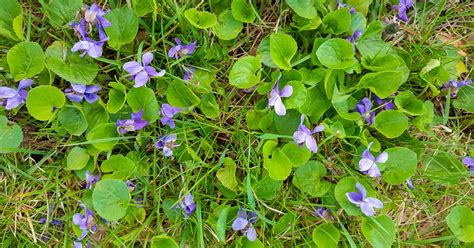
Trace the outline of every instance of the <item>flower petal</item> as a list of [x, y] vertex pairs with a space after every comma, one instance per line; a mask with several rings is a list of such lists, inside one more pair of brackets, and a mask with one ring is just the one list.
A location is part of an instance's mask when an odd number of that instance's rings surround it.
[[142, 62], [143, 66], [147, 66], [153, 59], [153, 55], [152, 52], [146, 52], [146, 53], [142, 55]]
[[305, 142], [306, 145], [308, 149], [314, 153], [317, 153], [318, 148], [317, 145], [316, 141], [314, 137], [310, 135], [307, 135]]
[[371, 197], [367, 197], [366, 199], [366, 203], [367, 202], [373, 206], [374, 207], [379, 209], [383, 209], [383, 205], [382, 201], [381, 201], [378, 199]]
[[14, 97], [17, 93], [17, 91], [15, 89], [7, 87], [0, 87], [0, 98], [9, 98]]
[[141, 87], [145, 85], [149, 79], [149, 77], [146, 71], [142, 71], [138, 73], [135, 78], [135, 82], [134, 87], [136, 88]]
[[249, 221], [243, 218], [239, 217], [233, 221], [232, 228], [235, 231], [237, 231], [245, 229], [249, 223]]
[[250, 227], [247, 231], [246, 234], [247, 238], [251, 241], [255, 241], [256, 239], [256, 235], [257, 237], [256, 231], [254, 227]]
[[361, 194], [357, 192], [350, 192], [346, 193], [346, 196], [349, 201], [354, 204], [359, 205], [362, 201], [363, 199]]
[[285, 86], [281, 91], [280, 94], [281, 97], [290, 97], [293, 93], [293, 87], [290, 85]]
[[131, 62], [128, 62], [123, 65], [123, 69], [126, 71], [130, 74], [134, 75], [143, 70], [143, 68], [138, 62], [134, 61], [129, 61]]
[[80, 93], [85, 93], [87, 86], [82, 84], [75, 84], [71, 83], [71, 86], [75, 92]]
[[295, 131], [293, 135], [293, 138], [296, 143], [301, 144], [305, 142], [307, 136], [309, 135], [302, 131]]
[[375, 210], [374, 210], [372, 205], [367, 203], [362, 203], [359, 205], [362, 212], [367, 216], [373, 216], [375, 214]]
[[18, 90], [20, 90], [30, 86], [33, 84], [33, 80], [29, 79], [24, 79], [19, 82]]
[[85, 100], [89, 103], [93, 103], [97, 101], [99, 98], [100, 97], [96, 94], [87, 94], [87, 93], [83, 96], [85, 96]]
[[376, 158], [375, 162], [378, 163], [385, 163], [388, 159], [388, 154], [387, 152], [383, 152]]
[[359, 160], [359, 170], [363, 172], [367, 171], [368, 170], [373, 166], [374, 166], [374, 161], [371, 160], [366, 158], [361, 158], [363, 159]]
[[286, 113], [286, 109], [281, 99], [282, 98], [278, 98], [275, 102], [275, 106], [274, 106], [276, 114], [280, 116], [284, 116]]

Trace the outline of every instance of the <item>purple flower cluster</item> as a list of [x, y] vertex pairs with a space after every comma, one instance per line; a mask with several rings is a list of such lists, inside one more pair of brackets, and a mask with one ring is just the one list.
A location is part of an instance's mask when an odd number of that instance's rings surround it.
[[96, 94], [101, 88], [100, 86], [94, 85], [88, 86], [80, 84], [75, 84], [71, 83], [71, 88], [69, 88], [64, 91], [67, 98], [74, 102], [81, 102], [85, 99], [88, 103], [92, 103], [97, 101], [100, 97]]
[[147, 52], [142, 55], [141, 62], [133, 61], [128, 62], [123, 65], [123, 69], [131, 75], [129, 79], [135, 81], [134, 87], [139, 87], [143, 86], [147, 83], [150, 78], [155, 77], [162, 77], [165, 73], [165, 69], [158, 72], [151, 66], [149, 66], [153, 59], [153, 55], [151, 52]]
[[440, 89], [442, 90], [446, 89], [450, 89], [451, 91], [451, 98], [456, 98], [459, 88], [472, 84], [472, 80], [469, 78], [465, 80], [460, 80], [456, 81], [452, 80], [449, 80], [446, 84], [442, 85]]
[[316, 153], [318, 149], [316, 140], [313, 136], [313, 134], [324, 131], [324, 126], [320, 125], [316, 126], [312, 131], [307, 127], [303, 124], [305, 117], [306, 116], [302, 115], [301, 118], [300, 124], [297, 131], [295, 131], [293, 135], [294, 141], [301, 147], [304, 143], [308, 149], [314, 153]]
[[[368, 125], [372, 125], [374, 122], [376, 114], [372, 109], [373, 107], [373, 103], [371, 99], [365, 96], [362, 100], [357, 103], [356, 107], [356, 111], [364, 117], [366, 122]], [[381, 107], [381, 111], [386, 110], [393, 109], [395, 106], [392, 101], [384, 99], [381, 99], [376, 96], [375, 95], [376, 102], [379, 107]]]
[[374, 208], [382, 209], [383, 207], [383, 203], [379, 200], [375, 198], [371, 197], [367, 197], [367, 192], [363, 185], [357, 182], [356, 185], [357, 192], [350, 192], [346, 193], [347, 199], [352, 203], [359, 207], [363, 213], [367, 216], [372, 216], [376, 213], [375, 212]]
[[377, 165], [379, 163], [385, 163], [388, 159], [388, 154], [389, 153], [385, 152], [380, 153], [378, 157], [376, 159], [370, 152], [370, 148], [373, 144], [373, 142], [371, 142], [368, 146], [366, 150], [363, 152], [361, 160], [359, 162], [359, 170], [363, 173], [370, 176], [371, 177], [380, 177], [381, 175], [380, 171]]
[[[71, 50], [72, 52], [81, 51], [83, 58], [86, 54], [93, 58], [99, 58], [102, 54], [102, 48], [105, 43], [109, 38], [106, 34], [104, 29], [110, 26], [111, 24], [104, 16], [106, 13], [95, 3], [90, 6], [86, 6], [84, 9], [84, 17], [79, 23], [75, 22], [71, 23], [71, 25], [77, 33], [80, 39], [77, 43], [75, 43]], [[99, 35], [99, 39], [98, 41], [91, 38], [93, 25], [95, 25], [97, 29]]]
[[0, 87], [0, 106], [4, 106], [6, 108], [5, 109], [9, 110], [13, 109], [26, 102], [26, 98], [28, 94], [28, 91], [24, 88], [31, 86], [34, 82], [30, 79], [24, 79], [19, 82], [18, 89], [16, 89], [8, 87]]
[[132, 113], [131, 115], [131, 119], [123, 120], [118, 119], [116, 123], [116, 125], [120, 134], [125, 134], [126, 132], [135, 131], [142, 129], [146, 126], [148, 125], [148, 121], [143, 119], [143, 110], [141, 109], [136, 113]]
[[251, 241], [252, 241], [256, 240], [257, 236], [256, 230], [253, 226], [257, 219], [257, 215], [253, 212], [250, 212], [248, 216], [247, 213], [241, 206], [237, 214], [237, 218], [233, 221], [232, 225], [232, 229], [235, 231], [239, 231], [244, 235]]

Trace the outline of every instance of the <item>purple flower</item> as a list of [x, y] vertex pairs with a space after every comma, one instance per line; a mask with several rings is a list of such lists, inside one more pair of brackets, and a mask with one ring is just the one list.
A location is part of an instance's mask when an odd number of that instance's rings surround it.
[[176, 107], [174, 107], [168, 104], [162, 104], [160, 111], [161, 116], [162, 114], [161, 123], [163, 125], [169, 124], [170, 128], [173, 129], [175, 128], [175, 123], [173, 119], [174, 115], [175, 115], [181, 112], [183, 109]]
[[256, 240], [257, 236], [255, 228], [253, 227], [253, 223], [255, 223], [257, 219], [256, 218], [256, 214], [252, 212], [249, 213], [249, 216], [247, 216], [247, 212], [241, 207], [238, 212], [237, 214], [237, 218], [233, 221], [232, 228], [235, 231], [239, 231], [244, 235], [251, 241], [252, 241]]
[[286, 113], [286, 109], [283, 103], [282, 98], [286, 98], [291, 96], [293, 93], [293, 87], [290, 85], [285, 86], [280, 92], [279, 87], [279, 81], [281, 77], [281, 74], [276, 81], [276, 83], [272, 90], [271, 89], [270, 96], [268, 102], [268, 106], [274, 106], [276, 114], [280, 116], [284, 116]]
[[81, 241], [87, 234], [88, 230], [92, 232], [96, 232], [97, 230], [93, 212], [89, 209], [83, 204], [79, 205], [85, 210], [85, 216], [80, 213], [76, 213], [73, 217], [73, 222], [74, 224], [79, 226], [80, 230], [82, 230], [82, 234], [81, 235], [77, 240], [77, 241]]
[[100, 180], [100, 176], [99, 175], [95, 175], [91, 174], [88, 170], [85, 173], [85, 178], [86, 184], [85, 188], [87, 189], [91, 189], [93, 185], [99, 181]]
[[363, 116], [365, 117], [366, 122], [368, 125], [372, 125], [374, 122], [375, 116], [375, 112], [371, 111], [373, 105], [371, 100], [368, 98], [366, 97], [357, 103], [356, 110], [358, 112]]
[[325, 219], [330, 219], [335, 218], [332, 215], [331, 210], [327, 208], [319, 207], [318, 207], [316, 211], [314, 213], [315, 216]]
[[109, 38], [102, 29], [99, 29], [99, 41], [96, 41], [89, 37], [85, 27], [86, 22], [84, 18], [79, 24], [75, 23], [71, 24], [78, 34], [81, 40], [75, 43], [71, 49], [72, 52], [83, 51], [81, 55], [83, 58], [86, 54], [93, 58], [99, 58], [102, 54], [102, 48], [105, 43]]
[[140, 87], [146, 84], [150, 78], [155, 77], [161, 77], [165, 74], [165, 70], [162, 70], [158, 73], [153, 67], [149, 65], [153, 59], [153, 54], [150, 52], [146, 52], [148, 53], [143, 54], [141, 64], [135, 61], [131, 61], [124, 64], [122, 68], [130, 74], [130, 79], [135, 81], [134, 87]]
[[108, 9], [105, 13], [97, 4], [93, 3], [90, 7], [86, 6], [84, 10], [84, 19], [87, 23], [91, 24], [95, 24], [97, 26], [99, 30], [111, 26], [111, 24], [104, 16], [108, 11]]
[[183, 66], [184, 73], [183, 74], [183, 80], [188, 81], [192, 79], [193, 77], [194, 79], [194, 74], [196, 70], [196, 69], [190, 66]]
[[18, 90], [8, 87], [0, 87], [0, 106], [5, 106], [5, 109], [10, 110], [15, 108], [26, 101], [26, 98], [28, 94], [28, 91], [24, 88], [31, 86], [34, 82], [30, 79], [24, 79], [19, 82]]
[[464, 164], [468, 166], [471, 174], [474, 175], [474, 158], [470, 157], [465, 157], [462, 161]]
[[387, 161], [388, 157], [388, 153], [384, 152], [380, 153], [378, 157], [376, 159], [370, 152], [370, 148], [373, 144], [373, 142], [371, 142], [368, 146], [366, 150], [362, 153], [362, 157], [360, 161], [359, 162], [359, 170], [363, 173], [368, 175], [371, 177], [380, 177], [381, 175], [380, 171], [377, 165], [377, 163], [384, 163]]
[[167, 136], [160, 136], [158, 140], [155, 145], [156, 148], [159, 149], [163, 149], [163, 154], [165, 157], [169, 157], [173, 155], [173, 150], [174, 148], [180, 146], [176, 144], [177, 137], [176, 134], [171, 134]]
[[195, 50], [196, 45], [197, 41], [195, 41], [187, 45], [183, 45], [180, 39], [179, 38], [175, 38], [176, 45], [171, 48], [168, 53], [168, 57], [178, 59], [184, 56], [192, 54]]
[[406, 12], [409, 8], [413, 7], [413, 5], [412, 0], [400, 0], [399, 5], [395, 5], [391, 8], [398, 11], [398, 13], [396, 16], [397, 18], [402, 20], [408, 23], [409, 21]]
[[293, 137], [295, 142], [301, 147], [302, 147], [303, 143], [305, 144], [308, 149], [314, 153], [316, 153], [318, 149], [316, 141], [312, 134], [314, 134], [318, 132], [322, 132], [324, 130], [324, 126], [323, 125], [319, 125], [312, 130], [314, 131], [312, 131], [303, 124], [305, 117], [303, 114], [301, 117], [301, 121], [297, 131], [294, 132]]
[[71, 83], [71, 88], [69, 88], [65, 90], [65, 94], [67, 98], [74, 102], [82, 102], [84, 98], [88, 103], [92, 103], [97, 101], [100, 97], [95, 93], [98, 92], [101, 88], [102, 87], [96, 85], [88, 86], [80, 84], [75, 84]]
[[[347, 7], [347, 4], [342, 3], [340, 0], [337, 0], [338, 8], [338, 9]], [[353, 7], [350, 8], [350, 13], [351, 15], [355, 13], [356, 11], [357, 10]]]
[[[74, 248], [83, 248], [83, 246], [81, 242], [79, 241], [74, 241]], [[89, 242], [86, 246], [86, 248], [90, 248], [91, 246], [91, 245]]]
[[379, 97], [375, 96], [375, 100], [378, 106], [383, 106], [382, 108], [385, 110], [390, 110], [395, 108], [395, 107], [394, 103], [390, 100], [384, 99], [380, 99]]
[[146, 126], [148, 125], [148, 121], [143, 119], [142, 120], [143, 114], [143, 110], [141, 109], [136, 113], [132, 113], [131, 116], [132, 119], [124, 120], [117, 119], [116, 125], [118, 128], [120, 134], [123, 134], [130, 131], [136, 131], [142, 129]]
[[442, 90], [445, 89], [451, 89], [451, 98], [453, 98], [457, 97], [458, 89], [465, 86], [472, 84], [472, 80], [469, 78], [465, 80], [457, 80], [459, 81], [449, 80], [447, 84], [442, 85], [440, 89]]
[[408, 187], [412, 190], [416, 189], [415, 188], [414, 186], [411, 178], [408, 178], [406, 181]]
[[[176, 208], [180, 207], [184, 211], [185, 215], [186, 218], [192, 214], [195, 210], [196, 209], [196, 205], [194, 201], [194, 196], [193, 198], [192, 194], [188, 193], [184, 198], [183, 200], [179, 202], [179, 206], [174, 207]], [[181, 195], [178, 197], [181, 198]]]
[[126, 180], [125, 183], [127, 186], [130, 192], [134, 191], [134, 190], [136, 186], [136, 184], [129, 180]]
[[345, 39], [353, 44], [354, 51], [358, 50], [356, 48], [356, 43], [359, 37], [361, 36], [362, 32], [359, 30], [358, 30], [353, 33], [354, 34]]
[[379, 200], [375, 198], [369, 197], [367, 197], [367, 193], [365, 189], [361, 184], [357, 182], [356, 184], [356, 188], [358, 192], [350, 192], [346, 193], [346, 195], [349, 201], [354, 204], [357, 205], [366, 216], [372, 216], [376, 213], [375, 212], [374, 208], [382, 209], [383, 207], [383, 203]]

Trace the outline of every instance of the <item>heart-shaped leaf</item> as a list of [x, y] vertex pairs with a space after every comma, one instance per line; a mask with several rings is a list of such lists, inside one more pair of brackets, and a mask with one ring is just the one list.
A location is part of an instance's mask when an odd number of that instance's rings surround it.
[[10, 49], [7, 54], [7, 61], [10, 69], [15, 81], [19, 81], [19, 80], [32, 77], [40, 73], [44, 69], [45, 63], [45, 56], [43, 51], [41, 47], [38, 43], [34, 42], [26, 41], [19, 43]]
[[354, 54], [355, 55], [353, 47], [351, 43], [346, 40], [338, 38], [334, 38], [326, 41], [320, 45], [317, 49], [316, 54], [319, 62], [328, 68], [333, 69], [345, 69], [351, 67], [355, 62]]
[[193, 8], [186, 10], [184, 13], [185, 18], [194, 26], [200, 29], [204, 29], [213, 27], [217, 22], [217, 19], [215, 15], [207, 11], [199, 11]]
[[0, 116], [0, 153], [4, 153], [15, 150], [15, 149], [19, 147], [23, 139], [23, 135], [22, 130], [20, 126], [16, 124], [10, 125], [8, 123], [8, 119], [4, 116]]
[[270, 52], [273, 63], [280, 68], [286, 70], [291, 70], [292, 66], [291, 65], [291, 61], [293, 57], [297, 51], [297, 44], [293, 37], [287, 34], [279, 33], [275, 33], [270, 36]]
[[57, 110], [62, 107], [65, 103], [65, 97], [62, 91], [57, 88], [53, 86], [41, 85], [30, 90], [27, 97], [26, 102], [27, 109], [31, 116], [38, 120], [43, 121], [49, 120]]
[[99, 215], [103, 218], [109, 221], [115, 221], [120, 219], [126, 215], [126, 212], [129, 205], [131, 197], [130, 196], [129, 189], [123, 181], [115, 179], [103, 179], [96, 184], [93, 191], [92, 196], [92, 200], [94, 208]]
[[260, 61], [256, 57], [250, 56], [242, 57], [233, 65], [229, 75], [229, 83], [234, 86], [240, 89], [244, 89], [249, 88], [257, 84], [260, 80], [261, 75], [260, 72], [261, 66]]

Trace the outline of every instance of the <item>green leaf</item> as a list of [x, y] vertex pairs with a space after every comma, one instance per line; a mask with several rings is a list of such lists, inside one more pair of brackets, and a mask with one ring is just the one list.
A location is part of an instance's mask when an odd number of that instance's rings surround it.
[[123, 181], [128, 179], [134, 171], [135, 167], [135, 163], [130, 159], [121, 155], [114, 155], [110, 156], [107, 160], [102, 162], [100, 168], [102, 172], [108, 174], [103, 174], [103, 179], [118, 179]]
[[48, 18], [50, 24], [55, 28], [59, 28], [66, 24], [70, 23], [75, 19], [77, 12], [81, 9], [82, 5], [82, 0], [51, 0], [46, 4], [43, 0], [39, 0], [45, 12], [45, 14]]
[[423, 114], [426, 110], [424, 106], [424, 103], [420, 100], [410, 91], [405, 91], [401, 92], [396, 96], [394, 101], [396, 106], [397, 106], [400, 111], [405, 112], [411, 115], [419, 115]]
[[340, 95], [340, 94], [336, 87], [331, 101], [334, 108], [340, 117], [347, 120], [355, 121], [359, 119], [360, 119], [360, 114], [354, 111], [356, 107], [358, 100], [353, 97], [350, 95]]
[[261, 63], [262, 63], [267, 66], [273, 68], [277, 68], [277, 67], [273, 62], [271, 57], [270, 48], [270, 40], [269, 36], [268, 36], [261, 40], [261, 41], [257, 49], [257, 57], [260, 58]]
[[113, 123], [102, 123], [93, 128], [87, 135], [87, 141], [91, 142], [94, 147], [101, 151], [105, 151], [112, 150], [113, 146], [118, 143], [118, 139], [115, 138], [119, 137], [119, 136], [116, 125]]
[[174, 239], [166, 235], [162, 234], [163, 235], [159, 235], [152, 238], [151, 243], [151, 247], [154, 248], [179, 248], [179, 247]]
[[193, 8], [186, 10], [184, 13], [186, 19], [194, 26], [200, 29], [204, 29], [213, 27], [217, 22], [217, 19], [215, 15], [207, 11], [199, 11]]
[[280, 190], [282, 185], [282, 181], [275, 180], [268, 176], [265, 176], [253, 186], [254, 191], [257, 197], [260, 199], [269, 201], [274, 199], [276, 195]]
[[375, 120], [374, 126], [376, 130], [377, 130], [381, 133], [388, 138], [395, 138], [401, 135], [408, 127], [408, 117], [404, 114], [394, 110], [387, 110], [383, 111], [376, 115]]
[[312, 235], [313, 242], [319, 247], [322, 248], [333, 248], [338, 247], [338, 245], [340, 238], [340, 233], [338, 229], [331, 223], [325, 223], [318, 226], [313, 230]]
[[454, 234], [458, 239], [464, 242], [474, 242], [474, 236], [472, 235], [474, 232], [474, 213], [472, 209], [467, 206], [456, 206], [452, 208], [446, 219], [447, 224], [449, 228]]
[[99, 70], [97, 64], [88, 62], [87, 59], [81, 57], [78, 53], [74, 53], [70, 52], [70, 48], [63, 42], [59, 41], [55, 41], [53, 44], [48, 47], [45, 54], [46, 58], [46, 67], [62, 78], [69, 82], [73, 82], [77, 84], [83, 84], [88, 85], [93, 84], [93, 81], [97, 74]]
[[[141, 108], [143, 111], [143, 118], [152, 123], [159, 117], [159, 106], [153, 90], [149, 88], [145, 87], [140, 87], [138, 88], [134, 88], [130, 89], [127, 95], [127, 103], [131, 108], [133, 112], [138, 112]], [[171, 104], [175, 107], [176, 105]]]
[[192, 108], [200, 103], [200, 99], [194, 94], [192, 90], [187, 87], [182, 81], [175, 80], [170, 83], [166, 92], [166, 96], [167, 100], [170, 105], [182, 108]]
[[292, 136], [295, 130], [296, 131], [297, 130], [300, 123], [300, 119], [301, 115], [298, 111], [294, 110], [287, 110], [287, 112], [284, 116], [280, 116], [275, 113], [271, 113], [274, 115], [273, 118], [275, 125], [275, 127], [279, 135], [280, 134], [285, 135]]
[[216, 35], [219, 39], [226, 40], [231, 40], [235, 38], [239, 35], [243, 28], [243, 23], [235, 19], [234, 18], [230, 10], [227, 10], [223, 12], [218, 16], [218, 21], [214, 27], [213, 28], [214, 31]]
[[276, 148], [278, 142], [271, 140], [268, 141], [263, 145], [264, 165], [265, 169], [269, 172], [269, 175], [272, 179], [282, 181], [286, 179], [290, 175], [292, 167], [292, 164], [289, 158], [278, 148]]
[[85, 149], [78, 147], [74, 147], [69, 153], [67, 156], [67, 160], [66, 167], [67, 170], [80, 170], [86, 166], [90, 158], [90, 156], [86, 149]]
[[474, 88], [471, 86], [465, 86], [467, 87], [463, 87], [459, 88], [458, 93], [456, 98], [453, 102], [453, 106], [459, 109], [461, 109], [471, 113], [474, 113]]
[[230, 208], [229, 206], [223, 206], [222, 210], [220, 211], [218, 219], [216, 225], [217, 236], [221, 244], [225, 244], [226, 242], [226, 233], [227, 219]]
[[283, 98], [284, 106], [285, 104], [286, 109], [292, 109], [297, 108], [301, 106], [305, 103], [307, 96], [307, 90], [306, 88], [301, 82], [297, 81], [291, 81], [281, 86], [283, 87], [287, 85], [291, 85], [293, 88], [293, 93], [290, 97], [286, 98]]
[[310, 161], [296, 169], [293, 179], [292, 184], [300, 190], [308, 194], [313, 197], [321, 197], [330, 189], [331, 185], [330, 183], [320, 179], [326, 175], [326, 169], [323, 164], [316, 161]]
[[221, 115], [220, 114], [219, 106], [214, 95], [215, 94], [209, 93], [203, 96], [198, 106], [201, 111], [206, 117], [213, 118], [217, 118]]
[[365, 17], [361, 13], [357, 11], [351, 15], [351, 24], [350, 33], [354, 33], [357, 31], [361, 31], [365, 30], [367, 25], [367, 21]]
[[93, 191], [92, 195], [92, 199], [94, 208], [99, 215], [103, 218], [109, 221], [115, 221], [120, 219], [126, 215], [126, 211], [130, 203], [130, 199], [131, 199], [127, 185], [122, 181], [115, 179], [103, 179], [96, 184]]
[[286, 70], [292, 70], [291, 62], [292, 58], [296, 54], [297, 50], [297, 44], [293, 37], [287, 34], [279, 33], [274, 33], [270, 35], [270, 52], [273, 63], [280, 68]]
[[40, 73], [44, 68], [45, 62], [45, 56], [43, 51], [40, 45], [35, 42], [31, 42], [25, 41], [20, 43], [19, 43], [10, 49], [7, 54], [7, 59], [10, 70], [13, 77], [15, 81], [19, 81], [19, 80], [32, 77]]
[[14, 29], [20, 29], [21, 31], [22, 25], [22, 18], [23, 12], [21, 4], [16, 0], [3, 0], [0, 6], [0, 35], [1, 35], [13, 40], [19, 40], [23, 39], [23, 34]]
[[109, 115], [106, 110], [104, 106], [100, 103], [100, 100], [91, 104], [89, 103], [84, 103], [83, 106], [83, 111], [87, 121], [90, 129], [95, 127], [99, 124], [106, 123], [109, 119]]
[[288, 143], [283, 146], [282, 151], [290, 160], [293, 166], [294, 167], [298, 167], [306, 163], [310, 158], [312, 154], [309, 150], [304, 147], [300, 147], [295, 143]]
[[345, 177], [338, 182], [334, 189], [334, 193], [336, 200], [339, 204], [345, 211], [348, 215], [353, 216], [358, 216], [362, 214], [362, 212], [359, 207], [349, 201], [345, 193], [352, 192], [357, 192], [355, 185], [358, 182], [363, 185], [367, 192], [368, 197], [375, 197], [375, 191], [364, 181], [360, 181], [354, 178], [350, 177]]
[[293, 18], [293, 22], [289, 24], [296, 28], [300, 31], [314, 30], [318, 28], [321, 25], [322, 21], [320, 17], [316, 15], [317, 16], [312, 19], [308, 19], [301, 17], [298, 15], [293, 15], [292, 20]]
[[110, 113], [116, 113], [121, 110], [124, 105], [126, 101], [126, 89], [124, 85], [120, 83], [116, 82], [112, 82], [108, 84], [113, 88], [109, 90], [108, 96], [109, 99], [107, 103], [107, 111]]
[[397, 91], [400, 86], [404, 83], [403, 77], [404, 73], [400, 71], [384, 71], [382, 72], [368, 73], [363, 76], [360, 80], [358, 84], [361, 87], [370, 89], [373, 93], [377, 95], [379, 98], [384, 99], [388, 97]]
[[355, 13], [360, 13], [364, 16], [367, 15], [369, 7], [372, 2], [372, 0], [348, 0], [344, 2], [347, 4], [347, 5], [355, 8], [357, 12]]
[[142, 17], [149, 13], [153, 12], [156, 6], [154, 4], [154, 0], [132, 0], [132, 6], [135, 12], [138, 16]]
[[[361, 39], [363, 40], [358, 40], [356, 44], [357, 49], [364, 59], [367, 58], [374, 58], [378, 56], [382, 56], [386, 55], [390, 53], [395, 53], [395, 51], [393, 47], [389, 44], [379, 39]], [[363, 35], [361, 37], [365, 35], [363, 33]]]
[[222, 185], [231, 190], [235, 190], [235, 189], [238, 185], [238, 184], [235, 173], [236, 173], [236, 165], [234, 161], [230, 158], [225, 158], [224, 161], [224, 167], [218, 170], [216, 174], [216, 176], [221, 183]]
[[363, 234], [372, 246], [377, 248], [381, 247], [391, 247], [391, 246], [395, 240], [396, 236], [396, 228], [392, 220], [386, 215], [381, 215], [383, 216], [379, 216], [371, 218], [364, 218], [362, 222], [361, 229]]
[[308, 90], [306, 99], [303, 105], [299, 107], [299, 111], [304, 114], [306, 115], [314, 122], [321, 118], [324, 113], [331, 107], [331, 103], [330, 101], [321, 90], [317, 87], [313, 87]]
[[237, 20], [246, 23], [253, 23], [256, 17], [254, 12], [251, 6], [247, 0], [232, 0], [231, 9], [233, 17]]
[[59, 120], [61, 124], [69, 133], [73, 135], [78, 136], [82, 135], [87, 129], [88, 125], [88, 123], [83, 113], [76, 107], [71, 106], [70, 108], [69, 106], [65, 108], [59, 113]]
[[313, 19], [318, 16], [317, 15], [317, 11], [314, 5], [315, 5], [313, 0], [287, 0], [287, 3], [290, 8], [298, 15], [307, 19]]
[[26, 102], [27, 109], [31, 116], [38, 120], [43, 121], [49, 120], [57, 110], [62, 107], [65, 103], [65, 97], [62, 91], [55, 87], [51, 86], [41, 85], [30, 90], [27, 97]]
[[429, 124], [432, 123], [434, 116], [434, 103], [428, 100], [424, 102], [424, 106], [425, 112], [421, 115], [412, 120], [412, 123], [417, 126], [420, 130], [423, 130], [425, 125], [425, 124]]
[[388, 153], [388, 159], [386, 163], [382, 164], [384, 169], [383, 168], [382, 179], [389, 184], [395, 185], [404, 183], [407, 179], [414, 175], [416, 169], [417, 163], [417, 154], [411, 150], [407, 148], [401, 147], [393, 147], [384, 151]]
[[249, 88], [257, 84], [260, 80], [261, 75], [260, 71], [261, 67], [260, 61], [256, 57], [250, 56], [241, 57], [237, 62], [236, 61], [233, 65], [229, 75], [229, 83], [234, 86], [240, 89], [244, 89]]
[[110, 39], [106, 42], [110, 47], [116, 50], [120, 50], [120, 47], [133, 41], [137, 34], [138, 30], [139, 19], [133, 10], [125, 7], [114, 9], [105, 15], [105, 18], [112, 24], [104, 30]]
[[9, 125], [8, 123], [8, 119], [4, 116], [0, 116], [0, 153], [5, 153], [14, 150], [19, 147], [23, 139], [23, 135], [22, 130], [20, 126], [16, 124]]
[[345, 69], [351, 67], [356, 61], [354, 57], [355, 53], [352, 44], [346, 40], [338, 38], [334, 38], [326, 41], [320, 45], [317, 49], [316, 54], [318, 59], [322, 64], [328, 68], [333, 69]]
[[351, 26], [351, 18], [350, 9], [348, 8], [343, 8], [336, 10], [325, 15], [323, 18], [322, 22], [324, 26], [326, 31], [329, 33], [338, 35], [349, 31]]
[[458, 185], [461, 179], [469, 176], [468, 173], [467, 167], [459, 161], [459, 159], [455, 158], [449, 154], [441, 153], [434, 156], [430, 156], [426, 158], [423, 162], [425, 166], [423, 169], [423, 174], [433, 181], [440, 184], [449, 186]]

